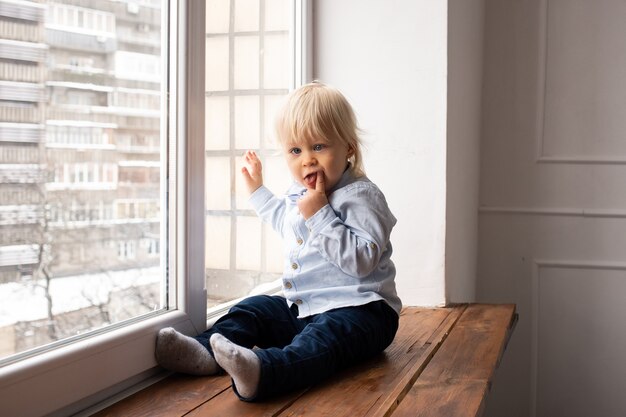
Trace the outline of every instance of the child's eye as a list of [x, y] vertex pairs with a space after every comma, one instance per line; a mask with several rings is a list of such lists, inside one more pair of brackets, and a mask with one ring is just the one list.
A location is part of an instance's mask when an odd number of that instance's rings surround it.
[[289, 151], [289, 153], [296, 155], [299, 155], [301, 153], [301, 149], [299, 148], [291, 148]]
[[324, 147], [324, 145], [320, 144], [316, 144], [313, 146], [313, 150], [318, 152], [322, 150]]

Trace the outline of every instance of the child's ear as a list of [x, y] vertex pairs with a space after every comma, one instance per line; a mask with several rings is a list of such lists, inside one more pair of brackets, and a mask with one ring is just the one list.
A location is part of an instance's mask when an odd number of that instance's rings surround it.
[[348, 158], [352, 158], [350, 157], [354, 156], [354, 149], [353, 147], [349, 147], [348, 149], [347, 156]]

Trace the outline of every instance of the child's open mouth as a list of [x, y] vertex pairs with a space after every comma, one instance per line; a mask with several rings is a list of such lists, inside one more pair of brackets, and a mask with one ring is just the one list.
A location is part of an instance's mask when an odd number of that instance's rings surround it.
[[315, 188], [316, 184], [317, 176], [317, 172], [309, 174], [308, 175], [304, 177], [304, 182], [306, 187], [309, 188]]

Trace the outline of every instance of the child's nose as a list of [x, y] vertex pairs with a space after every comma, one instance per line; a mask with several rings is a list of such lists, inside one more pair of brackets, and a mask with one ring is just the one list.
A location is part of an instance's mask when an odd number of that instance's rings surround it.
[[307, 152], [304, 154], [303, 163], [306, 166], [308, 166], [316, 164], [317, 161], [314, 154], [311, 152]]

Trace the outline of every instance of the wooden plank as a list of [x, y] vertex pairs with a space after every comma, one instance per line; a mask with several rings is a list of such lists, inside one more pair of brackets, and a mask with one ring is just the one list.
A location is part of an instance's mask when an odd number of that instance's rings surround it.
[[450, 381], [435, 383], [425, 385], [419, 384], [409, 392], [392, 416], [431, 417], [456, 417], [481, 415], [488, 389], [487, 384], [482, 381], [466, 381], [460, 384]]
[[452, 416], [457, 417], [468, 416], [478, 416], [482, 411], [484, 398], [489, 391], [494, 373], [505, 348], [508, 337], [516, 318], [514, 305], [470, 305], [452, 329], [445, 342], [420, 376], [416, 383], [410, 390], [393, 415], [397, 417], [418, 415], [423, 416]]
[[96, 417], [115, 416], [144, 416], [149, 417], [182, 416], [224, 391], [230, 387], [230, 379], [227, 375], [214, 377], [197, 377], [178, 374], [174, 374], [154, 384], [115, 404], [95, 414]]
[[346, 416], [372, 416], [383, 415], [406, 391], [402, 388], [409, 382], [415, 380], [453, 323], [460, 315], [462, 308], [440, 309], [409, 308], [402, 311], [399, 329], [393, 344], [382, 355], [338, 374], [330, 380], [309, 390], [293, 404], [284, 411], [280, 416], [300, 416], [304, 415], [341, 417]]
[[445, 344], [438, 353], [436, 359], [432, 361], [420, 378], [420, 382], [440, 381], [452, 379], [479, 380], [490, 381], [505, 347], [508, 332], [515, 314], [515, 307], [511, 305], [481, 305], [475, 304], [469, 306], [451, 332]]
[[412, 362], [411, 369], [395, 382], [393, 389], [387, 392], [368, 413], [365, 417], [377, 417], [382, 416], [387, 417], [391, 415], [402, 401], [428, 364], [441, 347], [448, 335], [467, 307], [466, 305], [460, 305], [455, 307], [447, 308], [450, 313], [437, 329], [433, 333], [431, 337], [423, 347], [422, 352], [423, 360]]
[[240, 417], [244, 416], [257, 417], [272, 417], [277, 416], [293, 403], [304, 392], [304, 390], [270, 399], [262, 402], [252, 403], [240, 401], [231, 389], [228, 389], [189, 413], [186, 417], [208, 417], [212, 416], [227, 417]]

